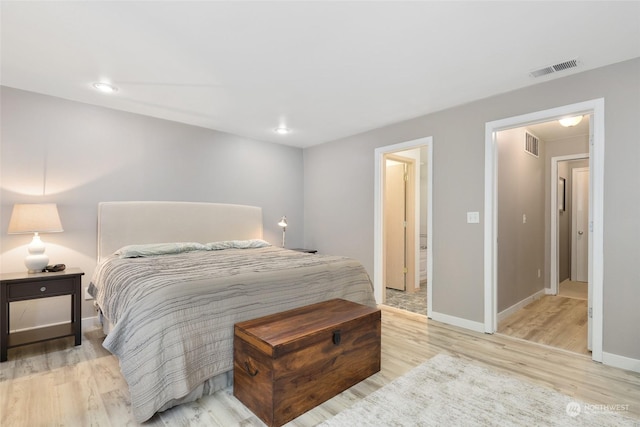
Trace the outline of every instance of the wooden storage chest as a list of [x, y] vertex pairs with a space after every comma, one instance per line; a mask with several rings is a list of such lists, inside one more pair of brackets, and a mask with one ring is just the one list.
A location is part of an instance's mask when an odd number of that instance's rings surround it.
[[340, 298], [236, 324], [234, 332], [234, 395], [269, 426], [280, 426], [359, 382], [380, 370], [381, 350], [381, 333], [380, 310], [341, 299]]

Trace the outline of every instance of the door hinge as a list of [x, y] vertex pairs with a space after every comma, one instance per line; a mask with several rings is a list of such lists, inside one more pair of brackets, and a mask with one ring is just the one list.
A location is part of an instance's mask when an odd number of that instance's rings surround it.
[[403, 221], [403, 227], [406, 228], [407, 228], [407, 221]]
[[591, 307], [589, 307], [588, 312], [588, 316], [589, 318], [593, 318], [593, 308]]
[[409, 174], [405, 173], [403, 178], [406, 183], [408, 180], [408, 175]]
[[403, 273], [406, 274], [408, 273], [408, 268], [405, 267], [403, 270]]

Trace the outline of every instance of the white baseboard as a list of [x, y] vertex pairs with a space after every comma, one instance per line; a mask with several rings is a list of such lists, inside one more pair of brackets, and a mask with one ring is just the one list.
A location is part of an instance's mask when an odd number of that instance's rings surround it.
[[14, 329], [12, 329], [8, 332], [12, 333], [16, 333], [33, 330], [39, 329], [45, 327], [55, 326], [59, 325], [68, 324], [72, 322], [68, 319], [67, 321], [50, 323], [42, 325], [40, 325], [29, 327]]
[[88, 317], [82, 318], [82, 327], [83, 331], [93, 330], [94, 329], [98, 328], [102, 329], [103, 327], [99, 317], [97, 316], [90, 316], [92, 317]]
[[528, 297], [515, 304], [499, 313], [498, 313], [497, 317], [497, 321], [499, 322], [505, 319], [505, 318], [518, 311], [522, 308], [534, 301], [540, 298], [551, 291], [546, 289], [548, 288], [543, 288], [543, 289]]
[[[22, 328], [20, 329], [10, 330], [10, 333], [22, 332], [41, 328], [46, 327], [59, 325], [66, 324], [70, 323], [70, 321], [64, 321], [62, 322], [58, 322], [40, 325], [32, 327]], [[98, 316], [92, 316], [83, 318], [82, 319], [82, 327], [84, 328], [88, 326], [101, 326]]]
[[432, 311], [429, 317], [434, 320], [447, 324], [472, 330], [477, 332], [484, 333], [485, 331], [484, 324], [480, 322], [477, 322], [445, 314]]
[[603, 354], [602, 363], [606, 365], [631, 371], [640, 373], [640, 360], [605, 352]]

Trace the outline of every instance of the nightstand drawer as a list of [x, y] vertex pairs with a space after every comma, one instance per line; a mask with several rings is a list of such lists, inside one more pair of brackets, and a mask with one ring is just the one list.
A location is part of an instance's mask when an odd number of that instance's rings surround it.
[[12, 300], [24, 298], [31, 298], [48, 297], [60, 295], [67, 295], [74, 292], [74, 279], [61, 279], [59, 280], [55, 280], [41, 281], [29, 283], [22, 283], [10, 284], [7, 286], [8, 298]]

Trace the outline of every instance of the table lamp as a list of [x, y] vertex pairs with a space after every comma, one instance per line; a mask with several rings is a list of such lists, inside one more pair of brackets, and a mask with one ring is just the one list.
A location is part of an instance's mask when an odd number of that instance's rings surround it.
[[286, 216], [283, 216], [278, 224], [278, 226], [282, 227], [283, 231], [282, 242], [282, 246], [284, 249], [285, 243], [285, 236], [287, 224], [287, 221]]
[[33, 273], [42, 272], [48, 264], [49, 259], [45, 252], [45, 246], [40, 238], [39, 233], [43, 233], [62, 232], [63, 230], [57, 208], [56, 203], [48, 203], [46, 204], [16, 204], [14, 205], [8, 229], [8, 234], [23, 234], [34, 233], [33, 240], [28, 246], [28, 251], [29, 255], [25, 258], [25, 263], [29, 273]]

